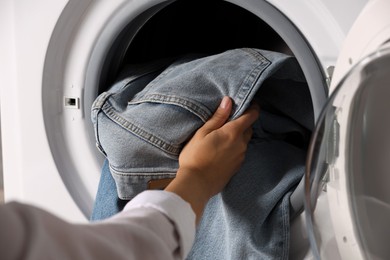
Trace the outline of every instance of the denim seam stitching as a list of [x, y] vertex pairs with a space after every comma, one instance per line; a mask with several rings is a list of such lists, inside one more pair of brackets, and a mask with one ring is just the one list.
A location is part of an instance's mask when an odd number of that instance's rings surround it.
[[131, 105], [134, 104], [139, 104], [148, 102], [157, 103], [176, 105], [185, 109], [194, 114], [198, 117], [204, 122], [206, 122], [211, 116], [211, 111], [206, 108], [206, 107], [196, 103], [188, 99], [181, 97], [174, 96], [162, 94], [146, 94], [142, 99], [134, 101], [130, 101], [127, 103]]
[[151, 173], [135, 173], [127, 172], [121, 173], [115, 172], [112, 174], [117, 175], [123, 177], [130, 177], [128, 178], [135, 177], [159, 177], [174, 176], [176, 175], [176, 171], [174, 174], [173, 172], [171, 173], [149, 172]]
[[114, 109], [106, 103], [102, 109], [105, 113], [107, 117], [108, 117], [113, 121], [117, 123], [125, 129], [137, 136], [143, 140], [164, 151], [174, 156], [178, 156], [181, 150], [181, 146], [175, 146], [174, 144], [170, 144], [162, 139], [152, 134], [138, 126], [130, 122], [122, 117], [116, 113]]
[[94, 125], [95, 134], [96, 146], [99, 151], [106, 157], [107, 157], [107, 155], [102, 146], [100, 141], [99, 134], [99, 123], [97, 119], [98, 116], [101, 111], [101, 109], [100, 108], [97, 112], [96, 110], [96, 121]]
[[91, 117], [94, 122], [93, 127], [94, 127], [95, 139], [96, 148], [106, 157], [107, 157], [107, 155], [102, 146], [100, 140], [98, 132], [99, 132], [98, 125], [98, 116], [101, 111], [102, 111], [102, 107], [106, 101], [111, 95], [111, 94], [107, 92], [103, 92], [103, 93], [99, 95], [92, 105], [91, 112]]
[[242, 50], [242, 51], [247, 53], [253, 56], [258, 60], [264, 63], [271, 63], [271, 61], [266, 58], [260, 53], [253, 49], [249, 48], [245, 48], [243, 49]]
[[141, 173], [123, 172], [119, 172], [119, 170], [115, 170], [111, 165], [110, 168], [110, 169], [114, 171], [112, 174], [122, 177], [130, 177], [128, 178], [135, 177], [161, 177], [172, 176], [176, 176], [176, 173], [178, 172], [159, 172]]
[[249, 54], [260, 62], [262, 62], [252, 69], [252, 70], [247, 76], [242, 83], [235, 97], [236, 100], [240, 100], [240, 103], [231, 118], [235, 118], [240, 111], [243, 105], [246, 101], [254, 88], [256, 83], [262, 74], [272, 63], [272, 62], [267, 59], [259, 53], [258, 53], [251, 49], [243, 49], [243, 51]]
[[113, 94], [108, 92], [104, 92], [102, 93], [101, 93], [93, 103], [92, 105], [92, 109], [90, 110], [95, 110], [100, 109], [102, 108], [107, 99], [108, 98]]

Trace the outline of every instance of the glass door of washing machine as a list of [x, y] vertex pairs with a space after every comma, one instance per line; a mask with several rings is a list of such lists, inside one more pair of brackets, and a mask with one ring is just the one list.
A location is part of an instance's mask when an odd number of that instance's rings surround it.
[[[305, 181], [305, 203], [309, 237], [314, 256], [319, 259], [389, 259], [390, 255], [389, 241], [390, 237], [390, 95], [390, 48], [383, 47], [359, 62], [343, 79], [333, 93], [321, 115], [314, 133], [309, 151]], [[324, 214], [328, 215], [328, 219], [324, 221]]]

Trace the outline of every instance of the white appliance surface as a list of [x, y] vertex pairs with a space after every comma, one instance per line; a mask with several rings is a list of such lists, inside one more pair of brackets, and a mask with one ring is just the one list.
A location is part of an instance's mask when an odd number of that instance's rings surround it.
[[2, 73], [1, 98], [1, 114], [2, 126], [4, 185], [6, 201], [19, 200], [39, 206], [69, 220], [85, 219], [74, 203], [57, 172], [47, 141], [42, 114], [42, 99], [41, 87], [44, 59], [53, 28], [67, 1], [2, 1], [0, 10], [1, 28], [3, 40], [1, 42], [1, 56], [0, 69]]
[[325, 69], [330, 66], [334, 66], [340, 52], [341, 47], [344, 40], [359, 13], [368, 1], [366, 0], [358, 0], [354, 1], [346, 0], [305, 0], [289, 1], [267, 0], [284, 13], [299, 29], [308, 41], [320, 60]]

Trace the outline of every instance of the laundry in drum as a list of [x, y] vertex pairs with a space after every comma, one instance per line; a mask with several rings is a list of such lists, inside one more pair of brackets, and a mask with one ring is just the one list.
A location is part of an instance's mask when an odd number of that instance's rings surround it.
[[[117, 206], [118, 201], [129, 200], [155, 183], [163, 184], [175, 176], [178, 166], [178, 156], [184, 145], [191, 137], [212, 115], [224, 96], [231, 96], [234, 105], [230, 120], [237, 118], [255, 101], [261, 106], [261, 115], [253, 126], [253, 136], [249, 143], [245, 160], [240, 169], [222, 192], [212, 198], [208, 203], [198, 227], [194, 245], [187, 259], [287, 259], [289, 250], [290, 195], [304, 174], [305, 157], [311, 132], [314, 126], [314, 118], [310, 92], [304, 76], [295, 58], [281, 53], [251, 48], [241, 48], [207, 56], [188, 54], [178, 58], [155, 61], [148, 64], [130, 66], [115, 84], [97, 97], [91, 109], [97, 146], [106, 157], [106, 165], [103, 169], [93, 215], [95, 220], [107, 217], [119, 211], [121, 207], [110, 207], [109, 203]], [[103, 187], [112, 187], [107, 192]], [[113, 212], [106, 212], [109, 207]]]

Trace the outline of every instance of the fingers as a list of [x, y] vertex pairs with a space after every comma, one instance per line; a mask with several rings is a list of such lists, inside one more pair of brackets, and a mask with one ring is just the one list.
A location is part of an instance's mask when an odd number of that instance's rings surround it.
[[[201, 134], [206, 135], [211, 132], [222, 127], [226, 122], [231, 114], [232, 106], [232, 101], [229, 96], [225, 96], [222, 100], [220, 105], [214, 114], [204, 125], [201, 129]], [[246, 110], [242, 116], [237, 119], [226, 124], [227, 128], [232, 128], [240, 134], [246, 132], [257, 119], [260, 113], [260, 108], [255, 102]], [[249, 136], [249, 140], [252, 133], [250, 130], [248, 133], [245, 133], [245, 136]]]
[[230, 98], [231, 97], [225, 96], [222, 100], [220, 105], [212, 117], [206, 122], [202, 128], [202, 132], [203, 130], [205, 135], [221, 127], [225, 124], [229, 117], [232, 109], [232, 102]]
[[260, 107], [256, 104], [254, 103], [246, 110], [242, 116], [230, 122], [229, 123], [232, 128], [241, 133], [245, 132], [248, 128], [251, 128], [252, 124], [258, 119], [260, 112]]

